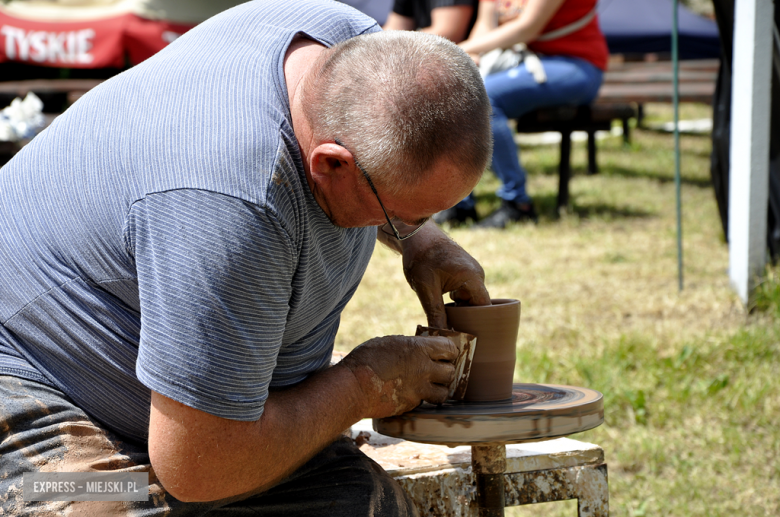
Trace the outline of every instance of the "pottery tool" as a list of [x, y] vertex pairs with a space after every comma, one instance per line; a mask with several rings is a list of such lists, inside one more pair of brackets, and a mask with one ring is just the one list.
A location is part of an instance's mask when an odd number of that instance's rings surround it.
[[470, 373], [477, 340], [475, 336], [466, 333], [445, 329], [428, 327], [417, 325], [416, 336], [441, 336], [449, 338], [459, 350], [459, 354], [455, 362], [455, 376], [449, 387], [448, 399], [453, 400], [462, 400], [466, 393]]

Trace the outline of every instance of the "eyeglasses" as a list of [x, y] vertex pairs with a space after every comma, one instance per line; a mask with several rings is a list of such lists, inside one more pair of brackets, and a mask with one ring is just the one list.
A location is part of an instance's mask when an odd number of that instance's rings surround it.
[[[354, 155], [339, 139], [335, 139], [336, 144], [346, 149], [353, 154], [353, 158], [357, 167], [361, 171], [368, 183], [371, 189], [375, 195], [386, 218], [387, 222], [385, 225], [382, 225], [382, 231], [386, 234], [394, 237], [400, 241], [408, 239], [416, 234], [422, 227], [427, 222], [428, 218], [424, 221], [412, 231], [406, 235], [402, 236], [394, 223], [389, 216], [367, 171], [363, 168], [357, 160]], [[392, 230], [392, 234], [384, 229], [388, 224]], [[406, 224], [394, 217], [398, 224]]]

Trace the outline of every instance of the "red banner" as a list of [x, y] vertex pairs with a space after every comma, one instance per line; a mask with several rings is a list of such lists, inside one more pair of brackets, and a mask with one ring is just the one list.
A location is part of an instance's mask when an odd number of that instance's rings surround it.
[[101, 68], [108, 67], [121, 68], [125, 66], [126, 55], [132, 64], [137, 64], [160, 50], [193, 26], [144, 19], [132, 14], [82, 21], [56, 22], [36, 21], [12, 17], [0, 11], [0, 62], [13, 61], [43, 66], [70, 68]]
[[151, 20], [132, 15], [128, 15], [127, 23], [125, 27], [125, 49], [132, 64], [137, 64], [146, 59], [160, 50], [193, 27], [195, 25], [186, 25], [159, 20]]

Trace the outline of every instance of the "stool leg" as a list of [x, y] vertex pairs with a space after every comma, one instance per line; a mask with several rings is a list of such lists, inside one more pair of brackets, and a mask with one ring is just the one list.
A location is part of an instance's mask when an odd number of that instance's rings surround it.
[[631, 130], [630, 128], [629, 119], [627, 118], [623, 118], [622, 120], [623, 136], [623, 141], [624, 145], [629, 145], [630, 143], [630, 134]]
[[476, 474], [476, 497], [478, 513], [478, 517], [503, 517], [505, 505], [504, 488], [504, 474]]
[[576, 481], [578, 489], [578, 517], [609, 517], [609, 496], [607, 466], [605, 463], [592, 468], [584, 468], [578, 471]]
[[476, 503], [479, 517], [504, 517], [505, 500], [504, 475], [506, 468], [506, 445], [486, 445], [484, 446], [472, 446], [472, 467], [476, 480]]
[[587, 132], [588, 140], [587, 138], [588, 160], [588, 173], [591, 175], [598, 173], [598, 169], [596, 155], [597, 150], [596, 147], [596, 143], [595, 130], [588, 130]]
[[570, 156], [571, 152], [571, 134], [568, 130], [561, 133], [561, 139], [559, 171], [559, 189], [557, 203], [557, 207], [559, 211], [566, 209], [569, 199], [569, 181], [571, 174]]

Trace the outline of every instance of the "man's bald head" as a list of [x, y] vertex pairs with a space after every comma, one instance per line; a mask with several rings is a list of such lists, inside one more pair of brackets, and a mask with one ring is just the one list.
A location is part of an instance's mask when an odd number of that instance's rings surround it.
[[456, 166], [466, 179], [476, 183], [491, 156], [490, 104], [477, 68], [467, 54], [448, 40], [431, 34], [403, 31], [389, 31], [355, 37], [327, 50], [321, 54], [304, 86], [303, 106], [315, 138], [326, 140], [340, 139], [349, 148], [378, 185], [395, 192], [417, 185], [441, 158]]

